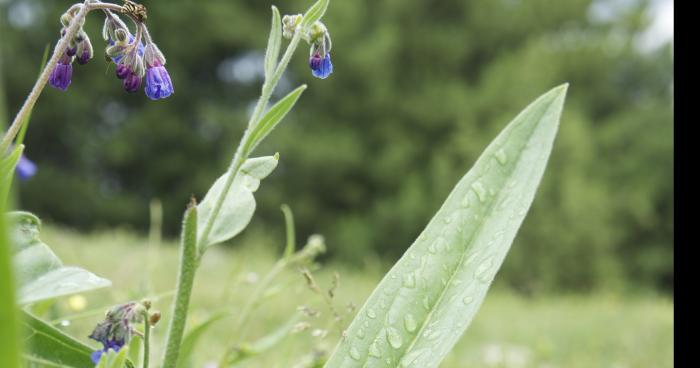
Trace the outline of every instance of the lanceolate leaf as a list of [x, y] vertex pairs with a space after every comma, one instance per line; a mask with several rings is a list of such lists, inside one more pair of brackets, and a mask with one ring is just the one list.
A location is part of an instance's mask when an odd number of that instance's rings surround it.
[[325, 367], [402, 367], [428, 368], [438, 366], [466, 329], [480, 306], [495, 275], [502, 263], [533, 199], [551, 151], [568, 85], [563, 85], [552, 90], [539, 98], [516, 117], [486, 149], [474, 166], [460, 181], [423, 232], [379, 284], [348, 328], [347, 337], [340, 342]]
[[178, 368], [191, 367], [191, 356], [194, 351], [197, 344], [206, 331], [218, 321], [230, 315], [230, 312], [220, 312], [212, 315], [207, 319], [190, 330], [184, 337], [180, 349], [177, 365]]
[[278, 102], [267, 112], [256, 126], [252, 133], [250, 138], [247, 143], [245, 149], [246, 152], [251, 152], [281, 121], [295, 104], [303, 92], [307, 87], [306, 85], [302, 85], [290, 93]]
[[18, 300], [20, 304], [27, 304], [104, 287], [111, 286], [111, 282], [81, 268], [64, 266], [61, 261], [45, 243], [38, 238], [41, 224], [39, 219], [31, 213], [25, 212], [14, 212], [9, 214], [8, 220], [13, 247], [15, 251], [13, 259], [19, 285]]
[[33, 361], [39, 360], [52, 363], [56, 366], [61, 366], [78, 368], [89, 367], [94, 367], [90, 357], [91, 353], [95, 350], [30, 314], [25, 311], [23, 323], [25, 328], [27, 349], [26, 356], [28, 360]]
[[281, 43], [282, 28], [279, 10], [274, 6], [272, 6], [272, 16], [271, 29], [264, 61], [265, 73], [266, 80], [268, 80], [273, 74], [277, 65]]
[[[249, 223], [255, 210], [256, 204], [253, 194], [258, 188], [261, 180], [268, 176], [276, 168], [278, 161], [278, 155], [249, 159], [244, 163], [232, 184], [207, 238], [198, 246], [202, 247], [222, 242], [231, 239], [243, 230]], [[198, 207], [198, 239], [200, 239], [207, 222], [215, 206], [215, 202], [224, 189], [224, 185], [228, 177], [228, 172], [215, 182]]]
[[310, 7], [304, 15], [302, 20], [301, 27], [304, 29], [312, 25], [313, 23], [322, 18], [325, 13], [327, 9], [329, 4], [329, 0], [318, 0], [315, 4]]

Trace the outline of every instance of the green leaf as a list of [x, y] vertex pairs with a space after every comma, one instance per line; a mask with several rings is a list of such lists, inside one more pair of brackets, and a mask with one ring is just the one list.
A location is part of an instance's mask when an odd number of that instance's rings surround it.
[[203, 322], [191, 329], [185, 336], [181, 345], [177, 366], [179, 368], [187, 367], [191, 366], [190, 362], [191, 362], [190, 358], [199, 340], [210, 327], [214, 325], [214, 323], [226, 317], [230, 316], [230, 312], [220, 312], [212, 315]]
[[280, 14], [278, 10], [275, 6], [272, 6], [272, 14], [271, 29], [264, 61], [265, 69], [265, 74], [266, 80], [269, 80], [274, 73], [277, 65], [281, 45], [282, 29]]
[[[231, 239], [243, 230], [249, 223], [255, 210], [256, 204], [253, 194], [258, 188], [261, 180], [268, 176], [276, 168], [278, 161], [278, 155], [248, 159], [242, 166], [240, 172], [234, 180], [228, 192], [218, 215], [204, 244], [198, 244], [202, 247], [222, 242]], [[229, 174], [227, 172], [217, 180], [198, 206], [198, 238], [201, 239], [202, 232], [215, 206], [215, 202], [223, 190]]]
[[26, 334], [25, 341], [27, 346], [26, 359], [32, 361], [40, 360], [46, 362], [42, 365], [51, 365], [48, 362], [57, 366], [81, 368], [94, 366], [90, 357], [94, 349], [73, 338], [27, 312], [23, 312], [24, 318], [23, 322]]
[[99, 288], [110, 286], [111, 282], [81, 268], [64, 266], [60, 259], [56, 256], [50, 248], [39, 239], [41, 222], [36, 216], [27, 212], [13, 212], [8, 215], [8, 224], [11, 229], [12, 239], [15, 252], [13, 257], [19, 285], [18, 302], [23, 305], [67, 295], [83, 292]]
[[317, 21], [320, 20], [325, 13], [327, 9], [329, 4], [329, 0], [318, 0], [315, 4], [310, 7], [304, 15], [301, 25], [302, 29], [306, 29], [312, 25]]
[[[19, 366], [21, 347], [19, 341], [20, 334], [19, 325], [18, 309], [15, 302], [16, 295], [15, 284], [16, 284], [11, 261], [11, 256], [12, 252], [6, 230], [7, 228], [5, 218], [0, 218], [0, 366], [5, 367], [15, 367]], [[0, 213], [4, 212], [4, 207], [0, 206]]]
[[8, 208], [7, 201], [12, 185], [12, 181], [14, 177], [15, 168], [19, 160], [24, 149], [24, 145], [20, 144], [15, 146], [10, 154], [0, 160], [0, 208]]
[[101, 358], [96, 368], [123, 368], [126, 366], [129, 368], [130, 364], [127, 359], [129, 348], [125, 346], [117, 352], [110, 349], [106, 354], [102, 354]]
[[420, 236], [385, 276], [347, 329], [347, 336], [338, 345], [325, 367], [413, 367], [426, 368], [438, 366], [466, 329], [480, 306], [496, 273], [501, 265], [532, 202], [546, 165], [557, 130], [568, 85], [562, 85], [541, 96], [518, 115], [486, 149], [470, 171], [462, 178]]
[[251, 134], [250, 138], [247, 142], [245, 149], [245, 152], [251, 152], [282, 120], [293, 107], [303, 92], [307, 87], [306, 85], [302, 85], [290, 93], [274, 105], [263, 117], [255, 127]]

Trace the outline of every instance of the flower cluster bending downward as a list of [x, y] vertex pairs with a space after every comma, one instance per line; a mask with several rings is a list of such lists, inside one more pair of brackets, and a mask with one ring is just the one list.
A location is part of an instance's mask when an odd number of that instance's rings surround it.
[[[312, 71], [312, 75], [318, 78], [323, 79], [327, 78], [333, 71], [333, 65], [331, 61], [330, 53], [332, 45], [330, 34], [326, 26], [321, 21], [317, 21], [309, 28], [311, 29], [301, 37], [311, 45], [310, 52], [309, 65]], [[285, 15], [282, 20], [283, 24], [283, 36], [288, 39], [292, 38], [295, 32], [300, 30], [300, 25], [304, 16], [300, 14], [295, 15]]]
[[[153, 100], [163, 99], [168, 97], [174, 93], [174, 88], [170, 76], [165, 68], [166, 60], [163, 54], [152, 40], [144, 23], [145, 17], [130, 15], [136, 26], [136, 35], [132, 34], [124, 22], [110, 10], [103, 9], [106, 16], [102, 35], [107, 44], [105, 51], [106, 58], [115, 64], [117, 78], [122, 81], [123, 88], [128, 92], [136, 92], [141, 88], [145, 76], [145, 85], [144, 89], [146, 96]], [[49, 79], [50, 85], [65, 92], [72, 81], [72, 63], [77, 60], [78, 64], [86, 64], [93, 56], [93, 49], [89, 39], [82, 27], [84, 22], [84, 17], [78, 31], [70, 42], [69, 46], [57, 63]], [[72, 8], [61, 17], [62, 28], [62, 37], [65, 37], [66, 31], [77, 12], [76, 8]]]

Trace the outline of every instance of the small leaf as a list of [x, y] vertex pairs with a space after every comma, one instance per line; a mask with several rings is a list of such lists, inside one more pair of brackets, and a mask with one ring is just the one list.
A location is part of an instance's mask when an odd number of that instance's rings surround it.
[[39, 235], [41, 223], [37, 217], [27, 212], [13, 212], [8, 215], [8, 226], [11, 230], [13, 247], [15, 253], [13, 259], [19, 285], [18, 300], [20, 304], [28, 304], [61, 296], [69, 295], [109, 286], [111, 282], [81, 268], [64, 266], [60, 259], [56, 256], [50, 248], [39, 239]]
[[26, 358], [31, 361], [38, 361], [50, 362], [57, 366], [81, 368], [94, 366], [91, 360], [91, 354], [96, 350], [71, 337], [47, 323], [24, 311], [23, 321], [26, 335], [25, 340], [27, 348], [26, 354]]
[[[247, 160], [241, 167], [240, 172], [234, 180], [224, 200], [223, 204], [207, 238], [199, 246], [204, 247], [231, 239], [243, 230], [249, 223], [255, 210], [256, 204], [253, 194], [258, 188], [261, 180], [268, 176], [276, 168], [279, 158], [275, 156], [266, 156]], [[222, 192], [229, 175], [226, 173], [217, 180], [198, 206], [198, 239], [201, 239], [202, 232], [215, 206], [215, 202]]]
[[282, 120], [295, 104], [303, 92], [307, 87], [306, 85], [302, 85], [277, 102], [263, 117], [255, 127], [245, 148], [245, 152], [251, 152]]
[[185, 336], [181, 345], [177, 366], [179, 368], [191, 366], [190, 362], [192, 354], [199, 340], [210, 327], [214, 325], [214, 323], [230, 315], [228, 312], [221, 312], [212, 315], [206, 320], [190, 330]]
[[327, 9], [329, 4], [329, 0], [318, 0], [315, 4], [310, 7], [304, 15], [301, 25], [302, 29], [306, 29], [316, 22], [322, 18], [325, 13]]
[[266, 80], [269, 80], [274, 73], [277, 65], [281, 45], [282, 27], [279, 10], [274, 6], [272, 6], [272, 14], [271, 29], [265, 56], [265, 74]]
[[403, 367], [428, 368], [438, 366], [466, 329], [485, 297], [491, 283], [503, 261], [535, 195], [553, 145], [568, 85], [562, 85], [541, 96], [516, 117], [486, 149], [474, 166], [460, 181], [420, 236], [386, 275], [363, 306], [347, 330], [347, 339], [342, 339], [325, 367]]

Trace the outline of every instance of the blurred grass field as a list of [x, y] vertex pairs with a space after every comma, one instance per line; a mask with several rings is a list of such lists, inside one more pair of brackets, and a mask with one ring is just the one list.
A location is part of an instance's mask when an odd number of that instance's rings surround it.
[[[567, 295], [526, 298], [495, 285], [468, 330], [441, 366], [446, 368], [477, 367], [644, 367], [673, 367], [673, 301], [666, 297], [645, 295], [623, 297], [615, 294]], [[146, 297], [154, 299], [154, 308], [162, 311], [164, 317], [154, 331], [153, 359], [159, 359], [169, 315], [170, 292], [174, 289], [178, 256], [176, 244], [169, 241], [149, 249], [148, 239], [120, 229], [84, 234], [45, 225], [41, 236], [68, 265], [79, 265], [113, 281], [113, 287], [84, 294], [83, 298], [63, 299], [43, 312], [42, 316], [83, 341], [110, 305]], [[237, 313], [281, 252], [283, 240], [270, 238], [265, 234], [251, 231], [238, 241], [243, 245], [234, 249], [215, 247], [205, 257], [196, 279], [188, 328], [200, 323], [209, 315], [224, 310], [232, 314], [213, 325], [197, 346], [193, 358], [193, 367], [205, 367], [217, 361], [236, 333], [232, 328]], [[251, 340], [261, 337], [289, 319], [301, 305], [321, 311], [319, 318], [306, 317], [309, 328], [289, 336], [280, 345], [261, 355], [246, 361], [242, 367], [292, 367], [315, 349], [331, 350], [340, 336], [342, 326], [332, 323], [331, 313], [321, 297], [310, 290], [299, 270], [287, 270], [275, 279], [262, 305], [254, 309], [247, 333]], [[329, 289], [336, 271], [341, 277], [333, 302], [345, 326], [353, 318], [347, 307], [352, 302], [358, 309], [386, 270], [387, 265], [369, 264], [360, 269], [330, 262], [313, 273], [321, 288]], [[327, 336], [318, 336], [326, 328]]]

